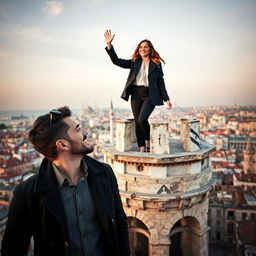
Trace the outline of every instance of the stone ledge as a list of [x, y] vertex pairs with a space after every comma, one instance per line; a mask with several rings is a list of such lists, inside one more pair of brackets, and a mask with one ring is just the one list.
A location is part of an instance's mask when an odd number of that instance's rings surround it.
[[101, 148], [101, 152], [105, 155], [111, 159], [115, 161], [121, 161], [135, 163], [141, 163], [164, 164], [174, 164], [193, 161], [199, 161], [207, 157], [212, 152], [215, 150], [215, 146], [207, 143], [201, 140], [201, 149], [193, 152], [185, 152], [182, 147], [180, 140], [176, 139], [170, 139], [170, 154], [152, 154], [145, 152], [141, 153], [135, 150], [134, 145], [132, 151], [123, 152], [117, 151], [113, 145], [103, 146]]
[[190, 197], [200, 196], [207, 193], [209, 191], [214, 189], [214, 186], [216, 182], [216, 179], [212, 178], [208, 184], [198, 189], [193, 190], [186, 192], [182, 192], [170, 194], [154, 194], [136, 193], [128, 191], [119, 190], [121, 196], [127, 198], [138, 200], [151, 201], [159, 202], [163, 201], [182, 200], [192, 198]]

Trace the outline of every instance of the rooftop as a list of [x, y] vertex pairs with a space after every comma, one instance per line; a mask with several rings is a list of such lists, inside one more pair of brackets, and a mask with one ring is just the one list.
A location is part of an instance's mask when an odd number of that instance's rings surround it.
[[243, 245], [252, 245], [256, 246], [256, 221], [254, 220], [244, 220], [238, 222], [238, 234], [239, 238], [241, 241]]

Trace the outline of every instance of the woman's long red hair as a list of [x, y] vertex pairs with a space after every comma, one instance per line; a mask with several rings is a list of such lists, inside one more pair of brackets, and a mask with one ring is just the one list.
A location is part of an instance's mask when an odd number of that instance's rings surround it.
[[158, 52], [154, 49], [153, 45], [150, 40], [145, 39], [141, 41], [136, 48], [134, 54], [132, 56], [132, 60], [135, 61], [140, 58], [142, 57], [140, 55], [139, 52], [140, 45], [144, 42], [145, 42], [149, 45], [150, 49], [150, 59], [155, 63], [158, 65], [160, 64], [160, 60], [161, 61], [165, 64], [165, 62], [160, 56]]

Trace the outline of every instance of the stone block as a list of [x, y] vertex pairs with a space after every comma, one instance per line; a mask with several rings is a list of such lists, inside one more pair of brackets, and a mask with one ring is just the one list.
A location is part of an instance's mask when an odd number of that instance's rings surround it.
[[125, 163], [115, 161], [113, 166], [116, 173], [118, 173], [123, 174], [125, 169], [124, 164]]
[[132, 122], [125, 120], [120, 120], [116, 122], [116, 150], [123, 152], [132, 150]]
[[191, 152], [193, 151], [200, 150], [201, 146], [200, 145], [200, 141], [199, 132], [200, 134], [199, 127], [199, 120], [191, 119], [193, 120], [187, 119], [181, 119], [181, 131], [180, 129], [181, 137], [181, 141], [183, 145], [183, 149], [187, 152]]
[[150, 176], [154, 178], [163, 178], [167, 177], [167, 166], [160, 167], [158, 166], [152, 166], [150, 167], [150, 171], [151, 175]]
[[132, 142], [137, 142], [135, 126], [135, 122], [134, 118], [127, 118], [126, 120], [130, 122], [131, 122], [131, 128], [132, 126], [131, 131], [131, 138]]
[[168, 124], [169, 123], [151, 123], [150, 126], [150, 153], [153, 154], [169, 154], [170, 152], [169, 143]]

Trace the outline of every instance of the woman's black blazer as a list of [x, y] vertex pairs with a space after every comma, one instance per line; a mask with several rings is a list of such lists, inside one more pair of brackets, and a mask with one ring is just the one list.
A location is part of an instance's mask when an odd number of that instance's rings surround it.
[[[150, 100], [153, 105], [163, 105], [163, 101], [169, 100], [169, 97], [165, 87], [165, 85], [163, 77], [163, 73], [161, 63], [158, 65], [152, 61], [150, 61], [149, 68], [148, 76], [149, 86], [149, 94]], [[135, 83], [136, 76], [140, 68], [142, 63], [142, 59], [139, 59], [134, 62], [131, 59], [127, 60], [118, 58], [118, 57], [112, 45], [111, 49], [105, 48], [113, 63], [114, 64], [123, 68], [131, 69], [129, 74], [123, 91], [121, 96], [124, 100], [128, 101], [130, 95], [132, 90], [131, 85]]]

